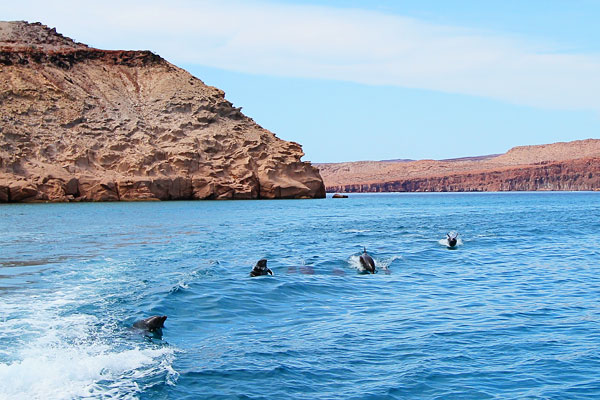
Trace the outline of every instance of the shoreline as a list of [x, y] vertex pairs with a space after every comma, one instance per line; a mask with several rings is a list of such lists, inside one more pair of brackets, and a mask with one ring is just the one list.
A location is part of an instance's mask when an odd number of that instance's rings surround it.
[[[14, 202], [0, 202], [0, 207], [12, 205], [29, 205], [52, 204], [56, 205], [77, 204], [95, 204], [99, 203], [104, 204], [152, 204], [167, 203], [171, 204], [176, 203], [218, 203], [267, 201], [269, 202], [303, 200], [312, 200], [316, 201], [333, 199], [333, 195], [338, 192], [327, 192], [326, 197], [320, 198], [294, 199], [207, 199], [203, 200], [189, 199], [167, 200], [146, 199], [134, 200], [108, 201], [36, 201]], [[596, 190], [565, 190], [561, 191], [540, 190], [536, 191], [499, 191], [443, 192], [363, 192], [341, 193], [349, 196], [347, 198], [359, 197], [398, 196], [417, 196], [430, 195], [434, 196], [455, 195], [507, 195], [544, 194], [548, 195], [579, 194], [590, 194], [599, 193], [600, 191]]]

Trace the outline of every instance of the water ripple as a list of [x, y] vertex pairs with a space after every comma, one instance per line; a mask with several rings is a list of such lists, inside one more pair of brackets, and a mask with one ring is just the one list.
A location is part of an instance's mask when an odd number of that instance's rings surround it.
[[[597, 193], [525, 193], [521, 194], [413, 194], [353, 196], [345, 201], [196, 202], [1, 206], [0, 313], [0, 398], [165, 398], [418, 399], [595, 398], [599, 396], [600, 293], [598, 225], [600, 206]], [[145, 337], [129, 330], [134, 320], [155, 314], [168, 315], [162, 337]], [[361, 274], [358, 256], [365, 246], [380, 270], [374, 275]], [[249, 278], [250, 268], [265, 256], [276, 276]], [[447, 249], [442, 240], [451, 229], [460, 232], [461, 244], [454, 250]]]

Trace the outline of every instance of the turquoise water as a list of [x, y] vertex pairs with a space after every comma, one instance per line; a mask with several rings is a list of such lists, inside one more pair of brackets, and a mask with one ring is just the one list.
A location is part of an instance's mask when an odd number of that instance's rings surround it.
[[[503, 194], [389, 194], [354, 195], [347, 199], [263, 201], [0, 205], [0, 398], [69, 399], [73, 398], [214, 399], [447, 399], [526, 398], [530, 399], [600, 398], [600, 193], [507, 193]], [[128, 329], [136, 319], [158, 314], [168, 315], [162, 338], [148, 338]], [[365, 245], [380, 269], [376, 275], [360, 274], [358, 256]], [[253, 264], [264, 256], [276, 276], [248, 278]], [[462, 241], [456, 250], [449, 250], [440, 241], [449, 230], [459, 231]]]

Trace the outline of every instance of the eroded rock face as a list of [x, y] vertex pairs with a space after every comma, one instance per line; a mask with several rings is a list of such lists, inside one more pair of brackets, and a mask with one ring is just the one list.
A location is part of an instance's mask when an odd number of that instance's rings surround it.
[[309, 163], [300, 161], [303, 154], [300, 144], [279, 140], [274, 134], [260, 127], [224, 98], [224, 92], [203, 82], [152, 53], [145, 51], [107, 51], [90, 48], [62, 36], [43, 25], [0, 21], [0, 202], [49, 201], [110, 201], [203, 199], [313, 198], [325, 196], [325, 188], [318, 170]]
[[594, 139], [576, 141], [534, 146], [515, 147], [503, 155], [464, 158], [452, 160], [388, 161], [373, 161], [327, 164], [318, 164], [328, 192], [435, 192], [458, 191], [524, 191], [547, 190], [600, 190], [600, 140]]
[[600, 189], [600, 158], [586, 158], [574, 160], [555, 162], [545, 162], [535, 165], [524, 166], [517, 168], [504, 168], [493, 170], [451, 174], [444, 176], [434, 176], [418, 178], [403, 179], [389, 182], [343, 185], [327, 187], [327, 191], [360, 192], [467, 192], [490, 191], [536, 191], [540, 190], [553, 191], [571, 191], [594, 190]]

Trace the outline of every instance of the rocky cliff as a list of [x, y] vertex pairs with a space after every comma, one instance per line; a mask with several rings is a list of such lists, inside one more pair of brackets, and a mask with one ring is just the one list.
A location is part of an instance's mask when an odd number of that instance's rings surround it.
[[501, 155], [438, 161], [428, 160], [401, 162], [377, 162], [373, 161], [319, 165], [328, 192], [389, 192], [394, 191], [407, 192], [486, 191], [582, 190], [600, 190], [600, 140], [589, 139], [578, 141], [535, 146], [516, 147]]
[[325, 189], [318, 170], [309, 163], [300, 161], [303, 153], [299, 144], [278, 139], [274, 134], [262, 128], [227, 101], [222, 91], [210, 86], [149, 51], [112, 51], [95, 49], [68, 39], [43, 25], [20, 22], [0, 22], [0, 202], [45, 201], [101, 201], [134, 200], [298, 198], [324, 197]]

